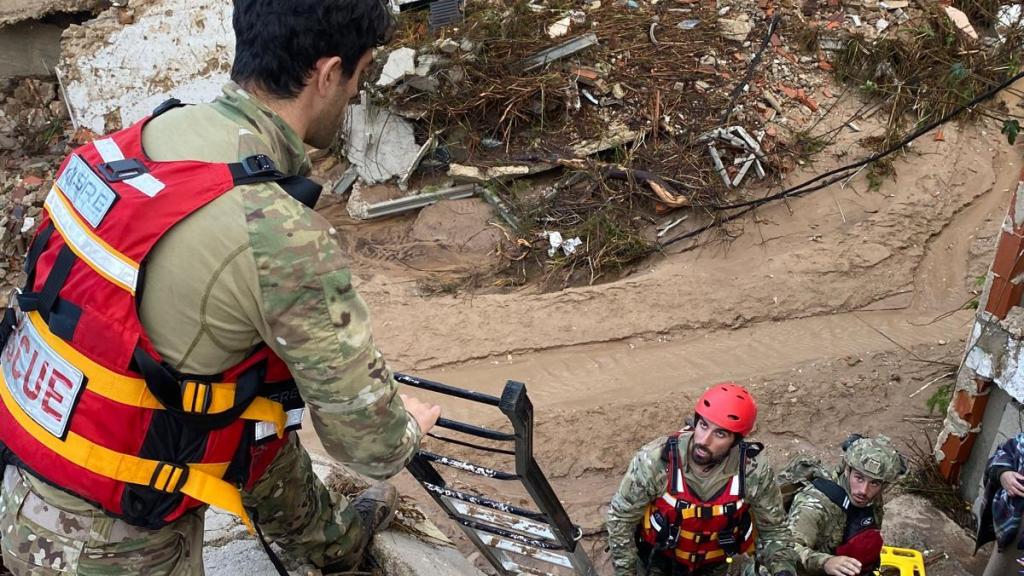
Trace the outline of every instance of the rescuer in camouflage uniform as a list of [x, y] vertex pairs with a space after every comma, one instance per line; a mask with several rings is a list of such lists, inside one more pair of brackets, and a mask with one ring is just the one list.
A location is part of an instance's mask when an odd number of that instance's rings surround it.
[[[745, 389], [730, 383], [711, 386], [697, 403], [694, 428], [685, 428], [678, 436], [677, 456], [687, 487], [704, 500], [726, 491], [744, 461], [746, 468], [741, 497], [747, 502], [756, 532], [756, 556], [762, 570], [773, 575], [791, 575], [796, 568], [788, 546], [790, 542], [781, 495], [770, 464], [764, 455], [758, 455], [760, 445], [741, 454], [744, 438], [752, 429], [756, 415], [756, 406]], [[710, 566], [701, 566], [693, 574], [654, 551], [641, 552], [641, 534], [649, 508], [666, 493], [668, 475], [666, 447], [669, 437], [661, 437], [644, 446], [633, 458], [607, 513], [607, 526], [609, 546], [615, 576], [652, 575], [721, 576], [727, 574], [754, 574], [754, 562], [744, 555]], [[716, 400], [715, 391], [727, 396], [738, 392], [746, 398], [745, 403], [722, 411], [709, 408], [705, 400]], [[738, 424], [727, 431], [728, 421]]]
[[[798, 575], [856, 576], [869, 568], [854, 558], [836, 554], [846, 538], [848, 513], [818, 488], [809, 483], [795, 495], [789, 511], [789, 525], [799, 560]], [[827, 478], [843, 489], [852, 509], [860, 509], [862, 514], [873, 519], [873, 527], [880, 531], [883, 518], [883, 491], [906, 472], [906, 462], [887, 436], [869, 438], [853, 435], [845, 444], [844, 456], [838, 470], [814, 474], [819, 477], [827, 474]], [[879, 533], [878, 538], [879, 547], [881, 542]]]
[[[309, 409], [312, 422], [328, 454], [372, 478], [385, 479], [401, 471], [439, 415], [440, 408], [397, 395], [397, 385], [372, 339], [367, 306], [355, 291], [335, 229], [321, 216], [292, 199], [275, 183], [240, 185], [197, 211], [163, 237], [147, 262], [145, 292], [139, 315], [161, 357], [184, 374], [215, 374], [238, 363], [264, 341], [288, 366]], [[273, 0], [235, 0], [234, 21], [237, 45], [231, 83], [214, 103], [173, 109], [149, 122], [143, 133], [143, 147], [157, 161], [189, 159], [227, 163], [265, 153], [285, 175], [307, 175], [311, 169], [304, 144], [323, 149], [332, 143], [374, 49], [387, 41], [394, 23], [383, 4], [374, 0], [293, 0], [284, 8]], [[14, 466], [6, 466], [0, 503], [0, 530], [4, 563], [16, 576], [67, 573], [86, 575], [139, 574], [202, 575], [203, 509], [187, 514], [161, 530], [146, 530], [108, 516], [85, 501], [41, 481]], [[310, 458], [294, 433], [260, 481], [242, 497], [268, 538], [280, 545], [294, 564], [317, 567], [309, 573], [348, 570], [358, 562], [374, 530], [389, 519], [398, 496], [392, 486], [380, 483], [352, 502], [329, 492], [313, 473]]]

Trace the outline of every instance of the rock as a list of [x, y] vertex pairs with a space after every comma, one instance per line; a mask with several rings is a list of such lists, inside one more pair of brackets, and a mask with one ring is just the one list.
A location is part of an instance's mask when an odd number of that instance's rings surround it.
[[569, 30], [571, 22], [571, 17], [567, 16], [558, 20], [549, 26], [547, 31], [550, 38], [557, 38], [566, 35]]
[[447, 54], [453, 54], [459, 51], [459, 43], [447, 38], [439, 40], [435, 45], [438, 49]]
[[412, 230], [411, 235], [415, 240], [438, 243], [459, 252], [464, 251], [485, 253], [491, 251], [502, 236], [500, 230], [489, 224], [494, 212], [491, 205], [478, 197], [456, 200], [445, 200], [421, 209]]
[[405, 79], [405, 84], [422, 92], [431, 93], [436, 93], [439, 89], [440, 83], [437, 78], [429, 76], [421, 76], [415, 75]]
[[735, 19], [719, 19], [718, 24], [721, 35], [726, 39], [738, 42], [743, 42], [754, 28], [747, 15], [743, 15], [739, 18]]
[[406, 47], [395, 49], [390, 53], [379, 78], [376, 83], [377, 86], [384, 87], [391, 86], [407, 75], [413, 74], [416, 69], [416, 50]]
[[437, 67], [442, 64], [448, 62], [448, 59], [435, 54], [421, 54], [417, 59], [417, 65], [414, 73], [418, 76], [427, 76]]

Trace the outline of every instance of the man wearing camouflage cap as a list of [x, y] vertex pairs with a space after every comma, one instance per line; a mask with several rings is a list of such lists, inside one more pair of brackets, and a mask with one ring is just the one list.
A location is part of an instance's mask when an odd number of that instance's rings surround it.
[[789, 512], [789, 525], [799, 560], [798, 575], [855, 576], [869, 574], [878, 567], [882, 545], [881, 528], [883, 517], [883, 491], [906, 472], [906, 461], [886, 436], [867, 438], [854, 434], [843, 443], [844, 454], [840, 467], [834, 472], [817, 472], [795, 496]]
[[234, 0], [235, 56], [230, 81], [215, 102], [186, 107], [169, 100], [146, 120], [83, 145], [66, 159], [46, 200], [46, 211], [26, 259], [27, 283], [13, 306], [0, 311], [0, 451], [6, 464], [0, 503], [0, 538], [4, 564], [15, 576], [132, 574], [190, 576], [203, 574], [204, 513], [207, 505], [226, 510], [276, 544], [306, 573], [336, 573], [357, 567], [372, 535], [390, 520], [398, 498], [394, 487], [381, 481], [352, 500], [329, 491], [313, 472], [310, 456], [295, 433], [306, 409], [327, 454], [378, 481], [400, 473], [440, 414], [439, 407], [399, 396], [396, 380], [374, 342], [367, 305], [355, 290], [339, 231], [313, 209], [320, 187], [306, 178], [312, 171], [306, 147], [330, 148], [377, 46], [387, 43], [395, 23], [385, 4], [375, 0]]

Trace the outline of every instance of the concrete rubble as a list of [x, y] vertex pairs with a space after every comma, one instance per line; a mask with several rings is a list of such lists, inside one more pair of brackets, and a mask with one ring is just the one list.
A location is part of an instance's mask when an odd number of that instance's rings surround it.
[[234, 39], [231, 27], [231, 3], [214, 0], [161, 0], [132, 4], [132, 22], [126, 25], [120, 8], [111, 8], [96, 19], [70, 28], [65, 33], [58, 71], [75, 126], [101, 133], [126, 126], [144, 117], [163, 101], [172, 96], [186, 102], [204, 102], [215, 98], [228, 78], [234, 51]]
[[39, 20], [52, 14], [63, 13], [74, 13], [93, 12], [108, 3], [103, 0], [0, 0], [0, 26], [5, 26], [16, 23], [31, 20]]

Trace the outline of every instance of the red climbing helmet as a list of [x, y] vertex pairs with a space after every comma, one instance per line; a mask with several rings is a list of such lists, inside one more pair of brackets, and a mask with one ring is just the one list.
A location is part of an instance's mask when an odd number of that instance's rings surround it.
[[742, 436], [746, 436], [753, 430], [757, 414], [757, 407], [753, 398], [746, 389], [732, 382], [725, 382], [710, 386], [698, 400], [696, 406], [696, 414], [719, 427]]

